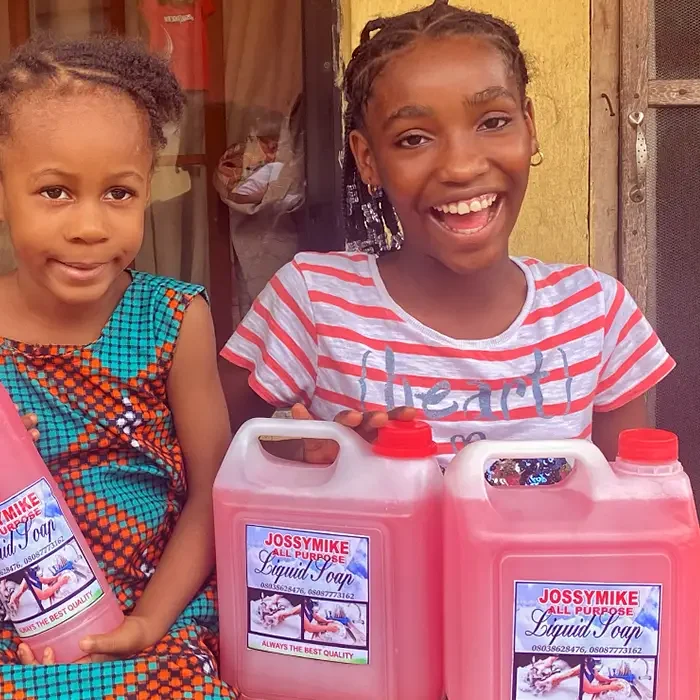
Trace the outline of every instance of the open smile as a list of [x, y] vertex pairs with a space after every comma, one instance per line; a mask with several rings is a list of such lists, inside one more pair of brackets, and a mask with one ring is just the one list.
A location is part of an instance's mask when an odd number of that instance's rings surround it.
[[431, 208], [431, 215], [441, 228], [451, 233], [466, 237], [487, 236], [493, 228], [493, 223], [498, 217], [502, 210], [504, 198], [500, 195], [495, 193], [489, 193], [469, 199], [454, 201]]

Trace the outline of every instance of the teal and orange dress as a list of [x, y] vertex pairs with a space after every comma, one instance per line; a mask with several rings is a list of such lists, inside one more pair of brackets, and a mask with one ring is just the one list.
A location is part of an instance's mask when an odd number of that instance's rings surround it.
[[[23, 413], [36, 412], [40, 430], [39, 449], [125, 612], [131, 611], [158, 564], [186, 498], [185, 468], [166, 394], [167, 379], [185, 311], [192, 299], [204, 292], [201, 287], [133, 271], [132, 282], [97, 340], [86, 347], [33, 346], [0, 337], [0, 380]], [[217, 677], [217, 620], [213, 579], [205, 585], [159, 644], [133, 659], [106, 663], [24, 667], [17, 662], [18, 639], [0, 611], [0, 699], [5, 700], [96, 700], [126, 700], [236, 698], [235, 693]]]

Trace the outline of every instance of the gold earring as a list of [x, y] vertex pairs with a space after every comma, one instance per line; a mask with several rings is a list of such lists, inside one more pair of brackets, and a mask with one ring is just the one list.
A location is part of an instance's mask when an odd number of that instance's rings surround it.
[[544, 155], [539, 145], [536, 153], [531, 161], [531, 167], [538, 167], [542, 165], [545, 159]]
[[381, 186], [376, 185], [372, 185], [371, 183], [367, 185], [370, 195], [375, 198], [381, 194]]

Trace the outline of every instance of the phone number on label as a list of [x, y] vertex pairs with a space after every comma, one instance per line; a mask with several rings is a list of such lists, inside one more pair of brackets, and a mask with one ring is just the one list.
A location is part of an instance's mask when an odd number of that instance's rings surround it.
[[585, 654], [586, 650], [582, 647], [566, 646], [536, 645], [531, 648], [533, 652], [551, 653], [580, 654]]
[[322, 598], [331, 599], [354, 600], [355, 594], [336, 591], [310, 590], [307, 593], [311, 596]]
[[298, 587], [287, 586], [283, 584], [261, 583], [259, 587], [266, 589], [270, 589], [279, 592], [302, 595], [304, 594], [304, 590], [302, 588]]
[[356, 596], [351, 593], [315, 590], [311, 589], [307, 591], [300, 587], [295, 587], [272, 583], [262, 582], [259, 587], [263, 589], [268, 589], [280, 593], [284, 593], [296, 595], [306, 595], [320, 598], [329, 599], [354, 600]]
[[617, 656], [637, 656], [642, 654], [642, 648], [610, 647], [593, 647], [586, 649], [583, 647], [559, 645], [533, 645], [532, 652], [562, 654], [597, 654]]
[[54, 550], [60, 546], [65, 538], [61, 537], [50, 544], [35, 552], [29, 556], [25, 558], [24, 563], [26, 565], [28, 565], [40, 558], [44, 555]]

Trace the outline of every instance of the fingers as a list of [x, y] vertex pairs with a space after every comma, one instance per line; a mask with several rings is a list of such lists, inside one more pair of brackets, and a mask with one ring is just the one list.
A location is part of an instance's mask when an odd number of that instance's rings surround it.
[[302, 404], [297, 403], [293, 406], [291, 410], [291, 414], [293, 419], [298, 420], [312, 420], [312, 417], [307, 408]]
[[[355, 429], [359, 428], [366, 429], [377, 429], [384, 426], [390, 420], [413, 421], [416, 417], [416, 409], [408, 407], [398, 407], [388, 412], [384, 411], [376, 411], [362, 412], [354, 410], [349, 410], [343, 411], [337, 414], [334, 421], [342, 425]], [[306, 407], [302, 404], [295, 404], [291, 410], [292, 418], [298, 420], [314, 420]]]
[[[354, 410], [348, 410], [338, 413], [334, 419], [334, 422], [354, 430], [366, 441], [373, 442], [376, 438], [378, 430], [394, 420], [405, 421], [416, 420], [416, 409], [407, 407], [399, 407], [388, 412], [384, 411], [376, 411], [362, 412]], [[331, 440], [305, 439], [304, 444], [304, 461], [315, 464], [331, 464], [338, 456], [338, 444]], [[307, 408], [301, 404], [295, 404], [291, 410], [292, 418], [296, 420], [314, 420]]]
[[[38, 662], [28, 644], [21, 643], [18, 648], [18, 654], [20, 661], [23, 665], [39, 665], [39, 660]], [[46, 665], [51, 665], [55, 664], [55, 654], [51, 648], [46, 648], [43, 653], [42, 657], [41, 664]]]
[[29, 430], [36, 426], [38, 422], [38, 419], [36, 415], [32, 413], [22, 416], [22, 421], [26, 429]]
[[124, 651], [123, 647], [126, 646], [119, 633], [122, 628], [118, 628], [118, 630], [110, 634], [97, 635], [86, 638], [80, 642], [80, 649], [91, 657], [100, 654], [118, 655]]
[[398, 407], [388, 412], [384, 411], [373, 411], [362, 413], [358, 411], [350, 410], [339, 413], [334, 420], [338, 423], [344, 426], [367, 431], [376, 430], [384, 426], [390, 421], [398, 420], [403, 421], [411, 421], [416, 419], [416, 409], [407, 407]]
[[334, 420], [341, 425], [355, 429], [358, 433], [363, 434], [375, 431], [379, 428], [384, 426], [390, 420], [389, 414], [383, 411], [374, 411], [363, 413], [351, 410], [342, 412], [337, 415]]
[[399, 407], [390, 411], [388, 415], [390, 420], [408, 421], [412, 421], [416, 419], [417, 413], [416, 409], [411, 407]]
[[35, 658], [33, 653], [29, 647], [25, 644], [20, 644], [18, 648], [18, 654], [20, 662], [24, 665], [37, 665], [38, 663]]
[[310, 439], [303, 439], [303, 461], [311, 464], [324, 465], [330, 465], [336, 460], [339, 450], [338, 444], [332, 440]]
[[31, 413], [22, 416], [22, 421], [25, 428], [29, 431], [30, 435], [35, 442], [39, 439], [39, 432], [36, 427], [38, 423], [38, 418], [35, 414]]
[[124, 622], [114, 631], [106, 634], [94, 635], [89, 636], [82, 640], [79, 645], [82, 651], [93, 661], [106, 657], [127, 658], [144, 650], [149, 644], [147, 624], [142, 618], [133, 615], [126, 618]]

